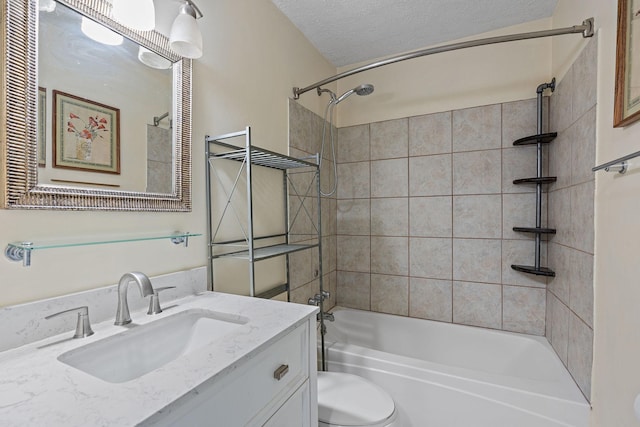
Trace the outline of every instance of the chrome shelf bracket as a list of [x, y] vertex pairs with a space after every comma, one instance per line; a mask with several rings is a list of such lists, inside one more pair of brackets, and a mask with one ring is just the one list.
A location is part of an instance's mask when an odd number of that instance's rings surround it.
[[15, 262], [22, 261], [24, 267], [29, 267], [31, 264], [31, 255], [32, 249], [28, 248], [33, 244], [30, 242], [23, 242], [22, 245], [24, 247], [19, 247], [8, 245], [5, 249], [5, 254], [6, 258], [10, 260]]

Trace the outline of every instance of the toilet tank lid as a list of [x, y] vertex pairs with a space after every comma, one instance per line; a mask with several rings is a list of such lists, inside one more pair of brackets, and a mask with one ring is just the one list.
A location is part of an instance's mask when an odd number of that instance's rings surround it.
[[347, 426], [359, 426], [379, 423], [390, 417], [395, 409], [394, 401], [387, 392], [364, 378], [354, 375], [345, 373], [323, 372], [318, 372], [318, 419], [324, 423]]

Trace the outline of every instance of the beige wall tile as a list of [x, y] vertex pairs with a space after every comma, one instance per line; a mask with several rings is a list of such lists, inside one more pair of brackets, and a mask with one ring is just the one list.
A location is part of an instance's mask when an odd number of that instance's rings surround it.
[[443, 279], [452, 279], [452, 239], [448, 238], [410, 238], [410, 276], [417, 277]]
[[453, 319], [454, 323], [500, 329], [502, 325], [501, 316], [502, 308], [501, 285], [488, 284], [483, 283], [459, 282], [453, 281]]
[[379, 236], [407, 236], [409, 229], [409, 220], [408, 216], [409, 202], [409, 198], [383, 198], [379, 199], [371, 199], [371, 234]]
[[556, 89], [551, 97], [550, 116], [550, 131], [561, 132], [568, 128], [573, 122], [573, 92], [574, 80], [572, 70], [569, 70], [562, 79], [556, 86]]
[[408, 195], [408, 161], [405, 157], [404, 159], [398, 159], [371, 161], [371, 197], [402, 197]]
[[558, 133], [558, 137], [549, 144], [549, 176], [553, 176], [557, 177], [557, 181], [549, 186], [550, 191], [568, 187], [571, 183], [572, 160], [571, 149], [572, 142], [575, 138], [575, 127], [571, 126], [565, 130]]
[[520, 146], [516, 147], [502, 149], [502, 193], [520, 193], [531, 192], [535, 193], [535, 184], [521, 184], [517, 185], [512, 183], [516, 179], [537, 177], [537, 150], [535, 146]]
[[[503, 194], [502, 198], [503, 202], [503, 218], [502, 238], [507, 239], [531, 240], [536, 236], [530, 233], [517, 232], [513, 231], [513, 227], [535, 227], [536, 223], [536, 198], [535, 194], [529, 193], [524, 194]], [[542, 225], [546, 228], [547, 220], [547, 194], [543, 192], [542, 199]], [[543, 239], [547, 237], [543, 236]]]
[[337, 201], [337, 233], [343, 235], [371, 235], [370, 199], [345, 199]]
[[408, 118], [399, 119], [380, 122], [370, 123], [371, 139], [371, 160], [396, 158], [408, 156]]
[[574, 85], [572, 92], [572, 102], [573, 108], [572, 115], [573, 121], [578, 120], [583, 114], [589, 110], [596, 104], [597, 94], [597, 42], [587, 44], [571, 68]]
[[370, 177], [370, 166], [369, 162], [359, 162], [355, 163], [349, 163], [339, 164], [337, 168], [339, 184], [337, 191], [337, 198], [340, 199], [363, 198], [369, 198], [371, 194], [370, 189], [371, 184]]
[[548, 247], [549, 260], [548, 265], [556, 274], [556, 276], [548, 279], [548, 290], [563, 303], [568, 306], [569, 305], [570, 293], [571, 269], [569, 263], [571, 260], [571, 253], [573, 249], [551, 242]]
[[569, 371], [582, 391], [589, 400], [591, 396], [591, 373], [593, 358], [593, 330], [571, 312], [569, 322], [568, 364], [567, 365]]
[[[519, 272], [512, 269], [510, 265], [527, 265], [531, 266], [535, 265], [535, 242], [532, 240], [502, 240], [502, 283], [505, 284], [519, 286], [537, 287], [544, 288], [548, 279], [544, 276], [540, 276]], [[541, 244], [541, 266], [547, 266], [547, 243]]]
[[409, 199], [409, 207], [410, 235], [417, 237], [452, 237], [452, 197], [449, 196], [435, 197], [413, 197]]
[[452, 116], [451, 112], [444, 112], [413, 117], [409, 118], [409, 156], [423, 156], [427, 155], [452, 153]]
[[594, 250], [594, 201], [595, 181], [584, 183], [570, 188], [571, 196], [571, 216], [569, 240], [569, 245], [577, 249], [593, 254]]
[[370, 272], [370, 260], [371, 244], [369, 236], [347, 236], [337, 235], [337, 270], [361, 272]]
[[[296, 242], [306, 240], [317, 236], [316, 224], [317, 218], [317, 199], [298, 197], [292, 194], [294, 193], [290, 189], [289, 202], [289, 216], [290, 242]], [[296, 183], [295, 187], [299, 192], [303, 184]]]
[[478, 195], [476, 196], [453, 196], [453, 236], [461, 238], [502, 238], [502, 197], [499, 195]]
[[335, 235], [337, 230], [337, 202], [335, 198], [328, 198], [324, 197], [321, 201], [322, 219], [322, 235], [325, 236], [331, 235]]
[[370, 274], [366, 273], [361, 273], [337, 271], [337, 305], [344, 307], [366, 310], [370, 310], [370, 297], [371, 293], [370, 278]]
[[289, 145], [307, 153], [314, 153], [319, 151], [318, 143], [321, 138], [321, 134], [318, 130], [318, 122], [322, 123], [323, 120], [313, 112], [305, 108], [293, 100], [289, 100]]
[[371, 272], [374, 273], [396, 275], [408, 275], [409, 271], [408, 261], [409, 255], [408, 238], [404, 237], [383, 237], [371, 236]]
[[315, 280], [304, 285], [298, 288], [291, 290], [290, 295], [290, 302], [295, 303], [306, 305], [309, 299], [319, 292], [319, 280]]
[[484, 150], [502, 147], [501, 136], [501, 104], [496, 104], [453, 111], [453, 152], [463, 151]]
[[324, 307], [325, 311], [333, 309], [337, 304], [337, 271], [332, 271], [331, 273], [324, 275], [323, 280], [323, 290], [329, 291], [330, 295], [328, 299], [326, 299], [324, 303]]
[[450, 195], [452, 190], [452, 156], [449, 154], [440, 155], [413, 157], [409, 159], [409, 192], [412, 197], [425, 196]]
[[550, 306], [548, 311], [550, 317], [546, 319], [547, 325], [547, 336], [552, 346], [564, 364], [567, 365], [567, 359], [569, 332], [569, 320], [570, 312], [567, 306], [566, 306], [551, 293], [547, 291], [547, 302]]
[[544, 335], [545, 331], [546, 293], [545, 289], [537, 288], [520, 287], [510, 286], [503, 286], [503, 329], [516, 332], [538, 335]]
[[371, 311], [407, 316], [408, 312], [409, 288], [408, 281], [408, 277], [371, 274]]
[[596, 141], [596, 109], [594, 106], [582, 116], [574, 125], [573, 138], [571, 146], [571, 184], [574, 185], [594, 180], [594, 174], [592, 169], [595, 165]]
[[555, 190], [548, 193], [548, 227], [556, 229], [556, 234], [549, 239], [553, 242], [564, 245], [570, 245], [571, 241], [571, 223], [573, 220], [571, 217], [571, 192], [570, 188], [563, 188], [565, 189]]
[[411, 277], [410, 280], [410, 299], [409, 316], [414, 317], [447, 322], [452, 322], [452, 282], [446, 280], [428, 279]]
[[501, 150], [487, 150], [462, 153], [453, 153], [453, 194], [459, 195], [464, 194], [496, 194], [501, 193], [502, 180], [501, 163]]
[[502, 104], [502, 138], [503, 148], [512, 147], [514, 141], [527, 136], [534, 135], [537, 133], [537, 101], [535, 97], [531, 99], [512, 102]]
[[501, 283], [501, 241], [492, 239], [459, 239], [453, 238], [453, 280], [493, 283]]
[[311, 251], [307, 250], [295, 252], [289, 255], [289, 280], [291, 289], [295, 289], [314, 280], [314, 275], [312, 271]]
[[[338, 163], [370, 161], [370, 135], [369, 124], [353, 126], [338, 129], [337, 140], [337, 157]], [[331, 147], [326, 143], [329, 137], [325, 134], [325, 152]]]
[[569, 305], [570, 309], [586, 323], [589, 327], [593, 328], [593, 314], [594, 294], [593, 267], [594, 255], [569, 248], [569, 260], [568, 264], [570, 273], [569, 275], [570, 281], [569, 285], [570, 289], [570, 296]]

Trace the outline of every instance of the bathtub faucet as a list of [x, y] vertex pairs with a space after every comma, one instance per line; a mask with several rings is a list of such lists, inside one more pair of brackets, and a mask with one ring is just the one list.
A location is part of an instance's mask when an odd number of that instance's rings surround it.
[[[321, 303], [330, 296], [330, 292], [322, 290], [321, 293], [317, 294], [313, 297], [308, 299], [308, 304], [317, 306], [321, 307]], [[318, 313], [317, 318], [318, 321], [323, 320], [328, 320], [334, 322], [334, 314], [327, 312], [322, 311]]]
[[334, 316], [332, 313], [326, 312], [322, 312], [322, 319], [331, 321], [332, 323], [335, 319]]

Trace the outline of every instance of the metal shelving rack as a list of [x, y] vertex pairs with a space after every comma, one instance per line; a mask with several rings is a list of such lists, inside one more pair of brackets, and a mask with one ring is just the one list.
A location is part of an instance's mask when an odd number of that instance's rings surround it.
[[[213, 137], [205, 136], [206, 158], [207, 226], [208, 246], [208, 281], [209, 289], [214, 290], [214, 281], [213, 262], [218, 259], [231, 258], [247, 260], [249, 270], [249, 295], [268, 299], [287, 291], [287, 300], [290, 300], [289, 254], [318, 247], [319, 259], [319, 280], [322, 281], [321, 217], [320, 198], [320, 174], [317, 154], [308, 158], [298, 159], [260, 148], [251, 144], [251, 128], [247, 126], [245, 130]], [[254, 227], [252, 168], [256, 166], [264, 167], [282, 171], [284, 198], [284, 233], [256, 236]], [[233, 209], [232, 198], [238, 186], [243, 172], [246, 176], [246, 196], [247, 220], [244, 228], [238, 215], [235, 215], [243, 234], [241, 238], [221, 241], [217, 239], [223, 221], [229, 212], [229, 208]], [[286, 283], [280, 284], [266, 291], [256, 294], [255, 262], [280, 256], [286, 256]], [[313, 225], [316, 234], [315, 243], [290, 243], [291, 230], [301, 211], [307, 215]], [[213, 225], [213, 214], [211, 196], [212, 172], [227, 195], [226, 205], [215, 227]], [[240, 162], [240, 167], [230, 190], [224, 189], [224, 184], [217, 173], [215, 164], [220, 161]], [[290, 176], [292, 170], [302, 173], [313, 174], [313, 178], [304, 194], [297, 193]], [[301, 202], [290, 225], [289, 220], [288, 200], [291, 195], [298, 197]], [[317, 197], [317, 221], [313, 221], [313, 215], [305, 208], [304, 199]], [[244, 146], [233, 145], [227, 140], [239, 140], [244, 137]], [[281, 243], [261, 245], [268, 240], [280, 240]], [[315, 195], [310, 193], [315, 183]]]
[[518, 232], [531, 233], [535, 235], [535, 257], [533, 266], [525, 265], [511, 265], [512, 269], [525, 273], [543, 276], [554, 277], [556, 273], [549, 268], [541, 266], [541, 236], [547, 234], [556, 234], [556, 229], [542, 228], [542, 185], [556, 182], [557, 177], [547, 177], [543, 176], [543, 144], [550, 144], [557, 136], [557, 132], [547, 133], [543, 133], [543, 108], [542, 99], [543, 93], [546, 89], [555, 90], [555, 78], [549, 83], [544, 83], [538, 86], [537, 91], [537, 134], [516, 140], [513, 144], [515, 146], [536, 145], [537, 149], [537, 172], [536, 177], [519, 179], [514, 180], [513, 183], [517, 185], [526, 184], [536, 184], [536, 223], [535, 227], [513, 227], [514, 231]]

